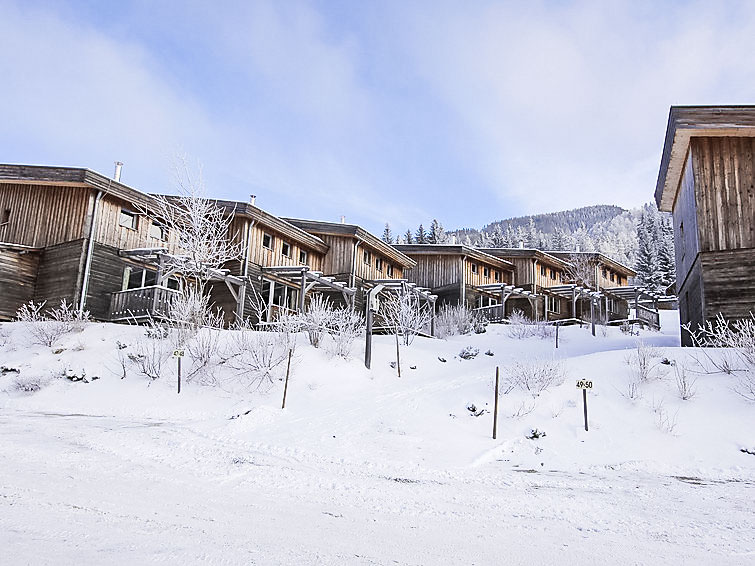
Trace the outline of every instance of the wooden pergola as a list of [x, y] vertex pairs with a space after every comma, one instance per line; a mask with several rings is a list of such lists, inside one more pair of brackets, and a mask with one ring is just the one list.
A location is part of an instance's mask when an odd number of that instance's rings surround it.
[[[285, 281], [299, 289], [298, 310], [304, 312], [306, 294], [311, 291], [336, 291], [342, 294], [346, 303], [353, 309], [356, 289], [336, 280], [331, 276], [325, 276], [319, 271], [313, 271], [307, 266], [273, 266], [262, 268], [263, 274], [269, 274]], [[270, 286], [267, 304], [269, 321], [272, 313], [275, 283], [274, 279], [268, 279]]]
[[[538, 320], [537, 301], [540, 295], [513, 285], [501, 283], [497, 284], [487, 284], [474, 287], [481, 291], [495, 296], [501, 302], [497, 305], [493, 305], [476, 309], [475, 311], [481, 313], [489, 322], [499, 322], [505, 319], [505, 310], [506, 302], [513, 296], [526, 298], [530, 303], [535, 320]], [[547, 307], [544, 314], [547, 318]]]

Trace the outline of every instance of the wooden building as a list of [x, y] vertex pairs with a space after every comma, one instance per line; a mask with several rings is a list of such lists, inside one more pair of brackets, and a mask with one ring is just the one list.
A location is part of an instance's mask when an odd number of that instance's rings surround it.
[[[126, 289], [154, 285], [157, 271], [120, 255], [119, 250], [159, 246], [171, 252], [176, 252], [175, 236], [167, 232], [157, 219], [145, 217], [143, 211], [156, 208], [154, 198], [98, 173], [81, 168], [10, 165], [0, 165], [0, 272], [0, 318], [11, 319], [19, 307], [28, 300], [48, 301], [48, 306], [57, 306], [62, 299], [88, 310], [95, 319], [109, 319], [111, 294]], [[176, 286], [178, 282], [170, 281], [169, 286]]]
[[327, 276], [356, 290], [355, 307], [361, 310], [364, 305], [365, 291], [373, 286], [377, 282], [384, 280], [398, 280], [405, 279], [407, 270], [415, 266], [414, 260], [357, 225], [287, 218], [283, 218], [285, 221], [320, 239], [329, 247], [322, 264], [322, 272]]
[[406, 271], [406, 278], [419, 286], [429, 288], [433, 294], [438, 296], [439, 303], [465, 304], [472, 309], [497, 304], [500, 297], [500, 292], [494, 292], [491, 288], [514, 284], [514, 267], [511, 263], [479, 250], [462, 245], [440, 244], [395, 244], [395, 248], [416, 262], [415, 266]]
[[523, 248], [483, 248], [484, 252], [509, 262], [515, 267], [515, 286], [531, 292], [538, 297], [535, 301], [525, 300], [521, 297], [513, 296], [507, 302], [505, 312], [508, 317], [515, 308], [521, 311], [529, 318], [536, 319], [554, 320], [571, 317], [572, 313], [567, 304], [568, 301], [559, 295], [549, 292], [549, 288], [561, 286], [568, 281], [568, 273], [571, 265], [565, 260], [540, 250]]
[[[755, 261], [755, 106], [699, 106], [695, 107], [671, 107], [655, 194], [659, 209], [673, 214], [676, 257], [677, 288], [681, 323], [698, 325], [715, 318], [719, 313], [731, 320], [744, 318], [755, 311], [755, 281], [752, 274]], [[689, 344], [689, 337], [683, 332], [683, 344]]]

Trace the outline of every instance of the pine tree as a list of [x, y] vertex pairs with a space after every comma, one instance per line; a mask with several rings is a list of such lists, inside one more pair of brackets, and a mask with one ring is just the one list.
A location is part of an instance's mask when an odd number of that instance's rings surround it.
[[657, 291], [661, 286], [661, 276], [658, 264], [658, 257], [656, 245], [657, 237], [654, 220], [652, 216], [652, 210], [648, 210], [646, 206], [640, 216], [637, 228], [638, 248], [638, 253], [635, 265], [635, 269], [638, 281], [644, 286], [653, 291]]
[[406, 233], [404, 235], [404, 243], [409, 244], [410, 244], [414, 243], [414, 239], [412, 233], [410, 229], [407, 229]]
[[428, 243], [435, 244], [440, 244], [444, 243], [446, 239], [445, 232], [441, 223], [437, 219], [433, 219], [432, 221], [430, 230], [427, 237]]
[[383, 241], [389, 244], [393, 244], [393, 236], [390, 227], [389, 223], [386, 223], [382, 237]]
[[427, 233], [424, 228], [422, 224], [420, 224], [415, 234], [415, 239], [417, 244], [423, 244], [428, 243], [427, 238]]

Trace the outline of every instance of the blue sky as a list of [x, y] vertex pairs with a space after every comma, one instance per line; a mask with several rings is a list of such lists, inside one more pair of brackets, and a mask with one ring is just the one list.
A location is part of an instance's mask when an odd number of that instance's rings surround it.
[[123, 182], [148, 192], [171, 192], [171, 164], [176, 153], [202, 163], [209, 195], [244, 200], [253, 192], [260, 206], [279, 215], [337, 221], [341, 215], [379, 234], [388, 220], [396, 234], [437, 217], [447, 228], [480, 226], [505, 217], [597, 204], [640, 205], [652, 198], [670, 104], [746, 104], [755, 102], [755, 2], [298, 2], [294, 0], [264, 2], [14, 2], [0, 1], [0, 162], [84, 166], [111, 175], [114, 160], [124, 161]]

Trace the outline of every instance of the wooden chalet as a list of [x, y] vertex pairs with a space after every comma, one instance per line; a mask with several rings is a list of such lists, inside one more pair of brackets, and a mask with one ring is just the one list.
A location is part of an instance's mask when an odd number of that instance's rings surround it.
[[566, 298], [552, 292], [548, 289], [560, 287], [568, 281], [568, 274], [571, 265], [566, 261], [551, 254], [536, 249], [520, 248], [483, 248], [485, 253], [510, 262], [514, 266], [516, 286], [530, 292], [538, 298], [534, 300], [525, 300], [522, 296], [511, 295], [504, 305], [504, 314], [507, 318], [515, 309], [522, 311], [525, 315], [534, 320], [555, 320], [573, 317]]
[[395, 244], [395, 248], [416, 262], [416, 266], [406, 271], [406, 279], [428, 289], [437, 296], [440, 303], [464, 304], [471, 308], [487, 307], [499, 304], [502, 290], [507, 287], [513, 288], [514, 278], [514, 266], [509, 262], [473, 248], [462, 245], [448, 244]]
[[415, 266], [415, 261], [398, 250], [357, 225], [288, 218], [282, 219], [300, 229], [319, 238], [329, 247], [322, 263], [322, 271], [324, 275], [355, 290], [354, 306], [361, 310], [364, 306], [365, 292], [376, 285], [386, 282], [405, 280], [407, 271]]
[[109, 320], [112, 294], [125, 290], [152, 287], [151, 291], [143, 294], [141, 302], [156, 306], [163, 305], [179, 282], [170, 278], [157, 287], [157, 270], [120, 254], [120, 250], [158, 247], [172, 253], [177, 251], [175, 239], [158, 220], [145, 217], [142, 211], [154, 208], [154, 198], [113, 179], [84, 168], [8, 165], [0, 165], [0, 207], [2, 218], [0, 225], [0, 318], [11, 319], [21, 305], [29, 300], [48, 301], [48, 306], [57, 306], [62, 298], [79, 308], [86, 308], [95, 319]]
[[[730, 320], [743, 319], [755, 310], [755, 284], [752, 273], [755, 262], [755, 118], [755, 106], [679, 106], [671, 107], [654, 199], [660, 210], [673, 213], [676, 258], [677, 288], [681, 324], [700, 325], [715, 318], [719, 313]], [[683, 332], [682, 343], [689, 346], [689, 336]]]

